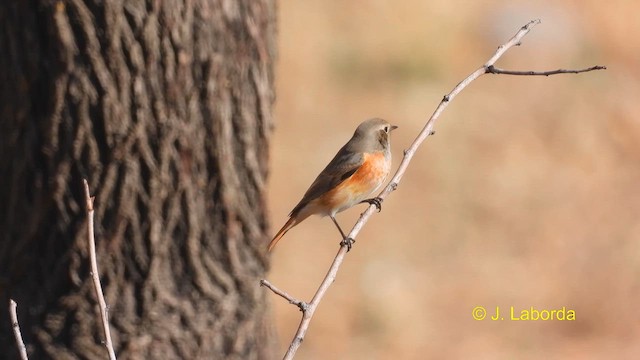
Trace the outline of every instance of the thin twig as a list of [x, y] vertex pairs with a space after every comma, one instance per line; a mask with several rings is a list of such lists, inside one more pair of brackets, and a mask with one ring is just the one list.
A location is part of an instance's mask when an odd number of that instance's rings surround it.
[[265, 279], [260, 280], [260, 285], [268, 288], [276, 294], [282, 297], [287, 300], [290, 304], [295, 305], [303, 312], [307, 309], [308, 305], [303, 301], [301, 301], [293, 297], [286, 292], [278, 288]]
[[88, 219], [87, 227], [90, 257], [91, 267], [91, 274], [97, 299], [99, 304], [103, 331], [105, 338], [105, 343], [109, 356], [109, 360], [115, 360], [116, 357], [111, 338], [108, 316], [108, 308], [104, 298], [97, 265], [94, 231], [94, 208], [93, 204], [94, 198], [90, 196], [90, 192], [88, 183], [86, 179], [83, 180], [85, 191], [86, 203]]
[[24, 343], [22, 338], [17, 316], [17, 303], [12, 299], [10, 299], [9, 310], [11, 323], [13, 330], [16, 344], [18, 348], [20, 355], [21, 360], [28, 360], [27, 352], [26, 347]]
[[512, 75], [525, 76], [547, 76], [559, 74], [576, 74], [598, 70], [607, 70], [606, 66], [593, 66], [588, 68], [582, 69], [561, 69], [546, 71], [518, 71], [501, 69], [492, 65], [486, 68], [487, 73], [496, 74]]
[[[541, 20], [534, 20], [521, 27], [514, 36], [498, 48], [492, 57], [482, 66], [476, 70], [455, 86], [451, 92], [445, 95], [412, 144], [404, 152], [404, 157], [390, 183], [383, 190], [377, 198], [383, 199], [396, 189], [416, 151], [427, 137], [434, 134], [433, 128], [438, 118], [451, 101], [465, 88], [473, 81], [485, 74], [489, 73], [487, 69], [494, 69], [493, 65], [505, 52], [514, 46], [519, 46], [521, 40], [535, 25], [539, 24]], [[346, 244], [341, 246], [326, 275], [311, 301], [303, 311], [303, 315], [295, 335], [283, 359], [287, 360], [292, 359], [302, 342], [314, 313], [324, 295], [333, 282], [348, 250]], [[371, 216], [376, 210], [376, 206], [372, 203], [362, 214], [348, 235], [349, 238], [355, 239], [358, 234]], [[585, 70], [565, 70], [555, 73], [576, 72], [582, 72], [605, 69], [599, 65]]]

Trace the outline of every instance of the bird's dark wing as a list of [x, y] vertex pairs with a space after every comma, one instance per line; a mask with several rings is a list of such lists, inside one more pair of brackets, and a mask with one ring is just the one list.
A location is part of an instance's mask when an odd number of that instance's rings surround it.
[[343, 147], [338, 153], [318, 176], [306, 192], [301, 200], [291, 212], [289, 217], [295, 214], [311, 201], [319, 197], [334, 188], [354, 174], [362, 165], [364, 161], [363, 153], [355, 153], [346, 151]]

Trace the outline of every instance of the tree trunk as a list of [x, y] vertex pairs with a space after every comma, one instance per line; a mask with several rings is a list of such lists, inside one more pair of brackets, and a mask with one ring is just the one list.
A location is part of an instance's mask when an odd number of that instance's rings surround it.
[[[7, 309], [9, 296], [17, 301], [20, 324], [31, 358], [98, 359], [106, 357], [95, 297], [89, 275], [82, 179], [86, 177], [96, 198], [96, 237], [100, 273], [109, 310], [114, 344], [119, 359], [270, 359], [272, 350], [266, 295], [257, 282], [267, 269], [265, 187], [273, 94], [273, 64], [275, 44], [275, 5], [273, 0], [117, 1], [113, 0], [3, 1], [0, 5], [0, 296], [0, 309]], [[6, 310], [0, 310], [0, 351], [9, 358], [18, 356]]]

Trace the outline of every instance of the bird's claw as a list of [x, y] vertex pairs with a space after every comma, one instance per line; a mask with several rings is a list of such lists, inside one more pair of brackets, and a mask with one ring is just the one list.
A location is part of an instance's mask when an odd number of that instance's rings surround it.
[[381, 211], [381, 207], [383, 199], [379, 197], [375, 197], [377, 198], [366, 199], [360, 202], [363, 203], [367, 203], [371, 205], [375, 205], [379, 213]]
[[342, 240], [340, 243], [341, 246], [347, 246], [347, 252], [349, 252], [355, 242], [355, 240], [354, 239], [349, 237]]

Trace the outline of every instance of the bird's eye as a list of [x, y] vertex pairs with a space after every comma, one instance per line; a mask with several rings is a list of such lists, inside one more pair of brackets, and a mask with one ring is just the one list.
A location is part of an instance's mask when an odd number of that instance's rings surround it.
[[389, 132], [389, 128], [390, 127], [386, 126], [385, 125], [384, 130], [387, 134]]

